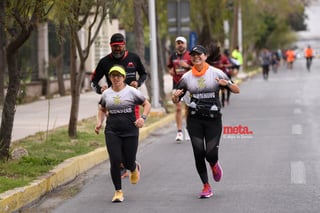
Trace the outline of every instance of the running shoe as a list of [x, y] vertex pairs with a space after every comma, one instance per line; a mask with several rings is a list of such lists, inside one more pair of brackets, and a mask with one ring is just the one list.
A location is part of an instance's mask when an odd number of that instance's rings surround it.
[[134, 171], [132, 173], [131, 171], [129, 176], [131, 184], [137, 184], [139, 182], [140, 176], [140, 172], [141, 166], [137, 161], [136, 163], [136, 167]]
[[125, 199], [124, 198], [122, 190], [116, 190], [114, 195], [112, 199], [112, 202], [121, 202]]
[[123, 168], [121, 168], [121, 177], [122, 179], [128, 177], [129, 176], [129, 172], [128, 174], [127, 169]]
[[218, 161], [217, 161], [215, 165], [211, 166], [212, 171], [214, 180], [217, 182], [219, 182], [221, 179], [223, 175], [223, 171], [221, 166]]
[[200, 194], [199, 193], [199, 198], [208, 198], [212, 196], [213, 194], [211, 188], [211, 186], [207, 183], [203, 185], [203, 188]]
[[183, 133], [182, 132], [178, 132], [176, 136], [176, 139], [175, 140], [179, 142], [183, 140]]

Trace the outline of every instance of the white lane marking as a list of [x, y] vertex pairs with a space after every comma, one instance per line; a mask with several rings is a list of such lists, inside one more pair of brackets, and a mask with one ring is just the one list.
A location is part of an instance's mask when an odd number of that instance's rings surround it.
[[300, 108], [295, 108], [294, 110], [294, 114], [301, 114], [301, 112], [302, 112]]
[[298, 124], [294, 124], [293, 126], [292, 124], [292, 132], [291, 130], [292, 134], [297, 135], [301, 135], [302, 133], [302, 125]]
[[303, 162], [301, 161], [294, 161], [296, 162], [291, 162], [291, 184], [306, 184], [306, 175], [305, 166]]

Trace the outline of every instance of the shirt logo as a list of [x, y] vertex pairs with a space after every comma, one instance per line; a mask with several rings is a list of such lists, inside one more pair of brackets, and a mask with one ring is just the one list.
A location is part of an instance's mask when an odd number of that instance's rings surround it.
[[114, 97], [113, 96], [113, 100], [114, 104], [119, 105], [121, 102], [120, 96], [118, 95]]
[[202, 76], [198, 81], [198, 88], [201, 89], [205, 88], [206, 84], [205, 85], [205, 80]]
[[133, 62], [129, 62], [127, 66], [128, 67], [134, 67], [134, 66]]

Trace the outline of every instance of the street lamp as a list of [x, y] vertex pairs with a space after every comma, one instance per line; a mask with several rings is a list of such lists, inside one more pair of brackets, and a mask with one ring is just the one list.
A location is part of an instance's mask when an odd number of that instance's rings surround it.
[[152, 95], [152, 99], [151, 101], [152, 107], [156, 108], [160, 108], [159, 99], [159, 91], [158, 76], [157, 55], [156, 33], [156, 26], [155, 15], [156, 13], [155, 8], [155, 4], [154, 0], [149, 0], [149, 10], [150, 30], [150, 51], [151, 77]]

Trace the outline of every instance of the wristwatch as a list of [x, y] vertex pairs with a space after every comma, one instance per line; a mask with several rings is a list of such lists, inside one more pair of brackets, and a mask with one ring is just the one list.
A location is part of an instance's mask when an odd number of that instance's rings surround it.
[[234, 83], [230, 80], [229, 81], [228, 79], [227, 84], [228, 87]]
[[145, 120], [147, 119], [147, 116], [145, 115], [141, 115], [141, 118]]

